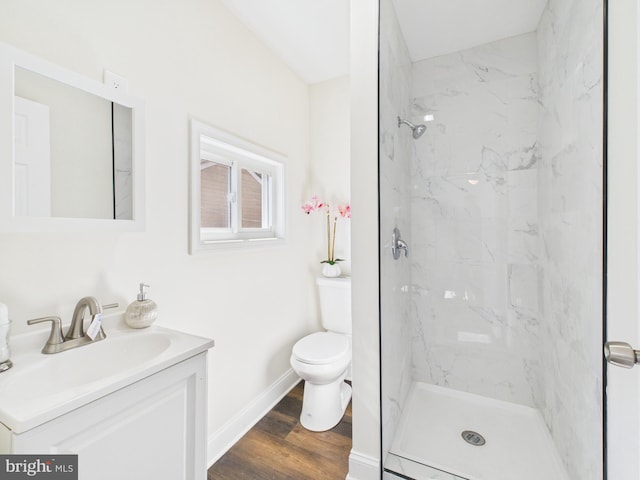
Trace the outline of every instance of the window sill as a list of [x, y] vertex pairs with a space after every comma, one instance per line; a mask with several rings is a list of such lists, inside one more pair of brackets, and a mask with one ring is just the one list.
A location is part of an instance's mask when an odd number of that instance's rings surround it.
[[191, 248], [190, 255], [216, 251], [253, 249], [270, 248], [284, 245], [287, 241], [283, 238], [270, 237], [268, 238], [242, 239], [210, 240], [204, 240]]

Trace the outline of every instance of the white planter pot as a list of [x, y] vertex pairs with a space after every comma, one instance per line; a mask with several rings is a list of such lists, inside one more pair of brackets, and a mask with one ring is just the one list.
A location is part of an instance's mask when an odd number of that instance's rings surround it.
[[336, 263], [332, 265], [328, 263], [324, 263], [323, 266], [322, 275], [325, 277], [333, 278], [338, 277], [341, 275], [341, 270], [340, 266]]

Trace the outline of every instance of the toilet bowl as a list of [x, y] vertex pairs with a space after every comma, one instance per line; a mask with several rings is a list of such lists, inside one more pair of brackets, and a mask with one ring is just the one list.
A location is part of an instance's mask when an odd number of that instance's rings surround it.
[[302, 411], [300, 421], [303, 427], [312, 431], [324, 431], [332, 428], [339, 423], [351, 398], [351, 386], [344, 382], [345, 378], [350, 378], [352, 321], [351, 320], [351, 279], [347, 277], [328, 278], [320, 277], [315, 280], [318, 290], [322, 326], [327, 331], [313, 333], [301, 339], [293, 346], [290, 362], [292, 367], [301, 378], [305, 380]]
[[351, 386], [344, 382], [351, 363], [351, 348], [349, 336], [343, 334], [331, 332], [319, 332], [308, 335], [297, 342], [293, 347], [290, 362], [292, 367], [301, 378], [305, 380], [302, 410], [300, 420], [303, 427], [312, 431], [324, 431], [332, 428], [339, 423], [351, 398]]

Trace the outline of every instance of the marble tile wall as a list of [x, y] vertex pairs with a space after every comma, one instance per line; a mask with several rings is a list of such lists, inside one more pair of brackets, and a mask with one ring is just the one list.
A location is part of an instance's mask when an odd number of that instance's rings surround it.
[[538, 384], [539, 361], [536, 346], [539, 340], [537, 261], [539, 257], [537, 197], [537, 98], [536, 35], [530, 33], [415, 63], [413, 68], [412, 119], [421, 124], [425, 115], [434, 115], [424, 136], [415, 142], [411, 168], [412, 214], [411, 218], [413, 307], [412, 374], [414, 379], [507, 401], [533, 406], [533, 390]]
[[539, 273], [539, 304], [542, 383], [533, 398], [542, 412], [572, 479], [600, 479], [602, 475], [602, 274], [603, 146], [602, 142], [603, 100], [602, 66], [603, 62], [603, 13], [601, 0], [550, 0], [538, 27], [539, 100], [538, 135], [538, 200], [540, 248]]
[[407, 242], [410, 242], [410, 223], [411, 197], [408, 190], [412, 142], [408, 127], [398, 129], [397, 116], [409, 117], [410, 113], [411, 83], [411, 61], [396, 16], [391, 0], [380, 0], [381, 29], [384, 33], [380, 42], [379, 103], [380, 149], [379, 153], [380, 191], [381, 206], [380, 210], [381, 280], [381, 303], [382, 393], [383, 452], [387, 452], [395, 434], [403, 403], [411, 383], [410, 287], [411, 257], [394, 260], [391, 254], [391, 237], [394, 227], [399, 228]]

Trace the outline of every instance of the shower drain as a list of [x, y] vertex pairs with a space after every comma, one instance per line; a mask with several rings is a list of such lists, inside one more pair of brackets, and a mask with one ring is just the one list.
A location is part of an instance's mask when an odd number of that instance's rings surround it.
[[485, 445], [486, 441], [484, 437], [480, 434], [474, 431], [466, 430], [461, 433], [462, 438], [471, 445], [476, 446], [481, 446]]

